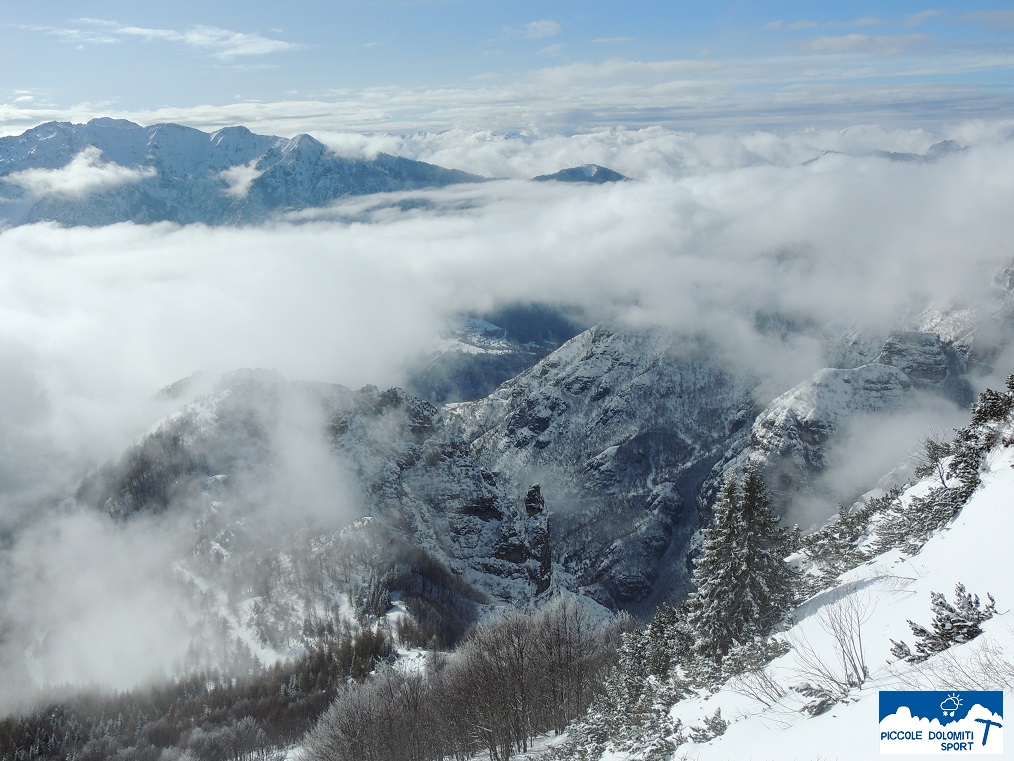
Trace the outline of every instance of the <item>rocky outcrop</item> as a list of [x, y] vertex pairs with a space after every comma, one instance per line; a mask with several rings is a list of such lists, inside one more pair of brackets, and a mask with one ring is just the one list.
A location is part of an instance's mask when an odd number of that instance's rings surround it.
[[549, 587], [552, 575], [548, 512], [535, 486], [526, 500], [513, 499], [497, 477], [474, 460], [464, 442], [446, 433], [440, 411], [397, 388], [384, 391], [369, 387], [356, 391], [328, 384], [290, 383], [274, 372], [244, 371], [224, 377], [211, 392], [197, 398], [158, 426], [118, 462], [106, 466], [84, 482], [78, 497], [126, 521], [138, 514], [187, 510], [212, 500], [248, 526], [261, 520], [279, 533], [306, 531], [308, 525], [331, 531], [350, 521], [369, 515], [408, 544], [424, 550], [492, 598], [522, 605]]
[[751, 428], [747, 447], [719, 467], [719, 472], [743, 471], [749, 464], [761, 467], [771, 489], [777, 493], [790, 493], [806, 487], [825, 468], [828, 446], [847, 420], [857, 415], [893, 412], [900, 408], [913, 385], [908, 376], [897, 368], [875, 362], [855, 368], [821, 370], [809, 379], [774, 399], [757, 418]]
[[916, 387], [939, 393], [962, 405], [969, 405], [974, 398], [972, 387], [965, 377], [967, 348], [955, 348], [952, 344], [944, 342], [938, 333], [911, 330], [903, 331], [891, 332], [875, 362], [901, 369]]
[[733, 448], [717, 468], [706, 488], [706, 493], [714, 493], [722, 479], [752, 466], [760, 468], [777, 500], [786, 506], [801, 499], [817, 497], [832, 505], [838, 500], [859, 495], [823, 494], [818, 481], [829, 465], [828, 458], [832, 448], [853, 423], [867, 416], [891, 415], [911, 407], [917, 394], [933, 394], [965, 407], [972, 399], [971, 387], [965, 376], [965, 351], [945, 342], [936, 332], [901, 330], [891, 332], [874, 361], [857, 367], [825, 369], [771, 401], [752, 424], [749, 437], [740, 448]]
[[448, 412], [452, 428], [468, 441], [475, 459], [518, 491], [537, 479], [552, 508], [554, 557], [589, 595], [609, 606], [639, 611], [672, 594], [678, 597], [688, 589], [687, 551], [691, 538], [703, 519], [695, 507], [700, 487], [713, 464], [723, 455], [731, 438], [745, 434], [753, 417], [750, 380], [735, 377], [717, 365], [708, 347], [670, 333], [594, 328], [575, 337], [538, 364], [478, 402], [451, 406]]

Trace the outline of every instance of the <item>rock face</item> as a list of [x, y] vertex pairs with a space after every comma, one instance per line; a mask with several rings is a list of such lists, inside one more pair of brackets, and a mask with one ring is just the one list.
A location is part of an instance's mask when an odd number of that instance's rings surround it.
[[900, 330], [891, 332], [876, 362], [901, 369], [917, 388], [933, 390], [964, 406], [970, 404], [974, 396], [971, 386], [965, 377], [968, 349], [955, 347], [943, 341], [938, 333]]
[[849, 417], [898, 410], [913, 385], [906, 374], [897, 368], [875, 363], [849, 369], [825, 369], [818, 372], [813, 377], [774, 399], [757, 418], [751, 429], [747, 449], [719, 467], [721, 471], [743, 470], [748, 463], [761, 466], [770, 487], [776, 492], [786, 493], [797, 490], [822, 471], [826, 464], [827, 447]]
[[[242, 127], [227, 128], [210, 134], [171, 123], [142, 127], [126, 120], [96, 119], [82, 125], [59, 122], [43, 124], [18, 136], [0, 138], [0, 221], [13, 225], [50, 220], [66, 225], [101, 225], [128, 221], [139, 223], [166, 221], [179, 223], [236, 224], [261, 222], [282, 211], [323, 206], [342, 196], [430, 187], [482, 180], [477, 176], [385, 154], [370, 160], [338, 156], [312, 137], [303, 134], [291, 139], [257, 135]], [[72, 186], [65, 175], [84, 168], [92, 179], [89, 186]]]
[[224, 377], [211, 392], [199, 397], [157, 427], [117, 463], [106, 466], [83, 484], [78, 497], [127, 520], [135, 514], [181, 510], [209, 500], [209, 484], [214, 484], [214, 502], [234, 511], [239, 521], [259, 523], [280, 534], [317, 529], [329, 532], [352, 520], [370, 516], [390, 535], [424, 550], [476, 588], [496, 599], [523, 605], [550, 586], [548, 512], [543, 504], [534, 512], [529, 505], [539, 502], [536, 486], [526, 503], [510, 498], [498, 478], [475, 462], [464, 442], [447, 435], [438, 409], [397, 389], [381, 392], [371, 386], [356, 392], [328, 384], [288, 383], [275, 372], [244, 371]]
[[468, 442], [477, 461], [518, 490], [537, 479], [552, 508], [554, 556], [585, 591], [603, 604], [637, 610], [672, 592], [678, 595], [688, 588], [686, 554], [690, 539], [702, 522], [696, 506], [700, 486], [733, 437], [745, 434], [753, 417], [750, 381], [736, 378], [716, 365], [706, 347], [670, 334], [594, 328], [575, 337], [538, 364], [478, 402], [451, 406], [449, 413], [454, 430]]
[[810, 493], [826, 468], [829, 448], [852, 421], [868, 415], [892, 414], [903, 410], [912, 403], [916, 393], [928, 393], [942, 397], [960, 406], [967, 406], [972, 400], [971, 388], [965, 376], [966, 351], [943, 341], [937, 333], [901, 329], [890, 334], [875, 361], [852, 368], [830, 368], [819, 371], [807, 380], [774, 399], [754, 421], [748, 439], [741, 448], [734, 448], [718, 467], [708, 486], [713, 492], [722, 478], [753, 465], [760, 468], [773, 492], [785, 502]]
[[525, 504], [510, 497], [496, 476], [476, 463], [463, 441], [444, 431], [438, 409], [395, 388], [382, 393], [366, 388], [357, 393], [353, 409], [338, 412], [335, 425], [337, 449], [348, 457], [373, 499], [375, 515], [402, 528], [413, 543], [437, 555], [479, 587], [496, 598], [517, 603], [530, 599], [548, 587], [552, 570], [544, 562], [550, 543], [547, 512], [530, 513]]

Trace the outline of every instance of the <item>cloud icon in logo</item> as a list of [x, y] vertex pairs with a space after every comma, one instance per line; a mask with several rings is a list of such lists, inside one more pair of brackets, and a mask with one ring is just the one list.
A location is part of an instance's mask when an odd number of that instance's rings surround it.
[[957, 694], [951, 694], [939, 705], [944, 715], [954, 717], [956, 710], [961, 706], [961, 700]]

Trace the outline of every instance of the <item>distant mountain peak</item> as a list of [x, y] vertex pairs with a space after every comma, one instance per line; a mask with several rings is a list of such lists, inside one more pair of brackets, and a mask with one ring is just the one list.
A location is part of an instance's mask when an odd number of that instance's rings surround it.
[[552, 174], [535, 176], [532, 180], [541, 182], [549, 181], [602, 184], [629, 180], [629, 178], [611, 169], [595, 164], [586, 164], [579, 166], [566, 168]]
[[119, 119], [107, 117], [96, 117], [87, 122], [87, 126], [104, 128], [121, 129], [142, 129], [141, 125], [125, 119]]

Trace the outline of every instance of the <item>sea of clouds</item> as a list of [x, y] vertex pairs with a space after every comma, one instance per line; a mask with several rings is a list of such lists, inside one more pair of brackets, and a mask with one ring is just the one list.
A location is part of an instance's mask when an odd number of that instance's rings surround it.
[[[605, 130], [579, 135], [504, 135], [458, 132], [401, 136], [318, 135], [337, 151], [359, 155], [392, 152], [505, 180], [436, 190], [343, 200], [328, 209], [297, 212], [263, 226], [239, 228], [123, 224], [92, 229], [40, 224], [0, 230], [0, 599], [0, 631], [19, 633], [0, 654], [10, 684], [25, 684], [24, 650], [58, 659], [36, 672], [65, 673], [68, 681], [128, 686], [165, 668], [184, 646], [165, 617], [175, 594], [165, 569], [186, 543], [175, 523], [120, 525], [78, 509], [70, 498], [84, 473], [119, 454], [173, 408], [156, 390], [199, 370], [214, 374], [245, 367], [275, 368], [288, 378], [385, 387], [404, 382], [407, 362], [433, 344], [454, 317], [520, 302], [560, 306], [609, 325], [665, 328], [707, 338], [729, 367], [758, 375], [767, 393], [790, 388], [824, 365], [826, 359], [812, 331], [781, 335], [758, 329], [757, 315], [779, 315], [797, 325], [841, 325], [881, 336], [928, 306], [949, 309], [987, 304], [995, 274], [1014, 261], [1014, 148], [1007, 123], [971, 123], [936, 132], [859, 127], [841, 131], [697, 135], [662, 129]], [[923, 416], [910, 412], [879, 432], [869, 457], [841, 457], [863, 479], [891, 469], [906, 452], [893, 453], [898, 440], [915, 440], [929, 426], [948, 429], [955, 413], [934, 402]], [[524, 178], [583, 163], [605, 164], [637, 180], [599, 186], [527, 182]], [[96, 172], [121, 170], [85, 156], [78, 169], [91, 179], [71, 188], [52, 175], [32, 176], [34, 193], [71, 194], [104, 187]], [[874, 151], [921, 154], [946, 137], [964, 148], [931, 161], [894, 159]], [[1003, 356], [982, 383], [994, 383], [1013, 368]]]

